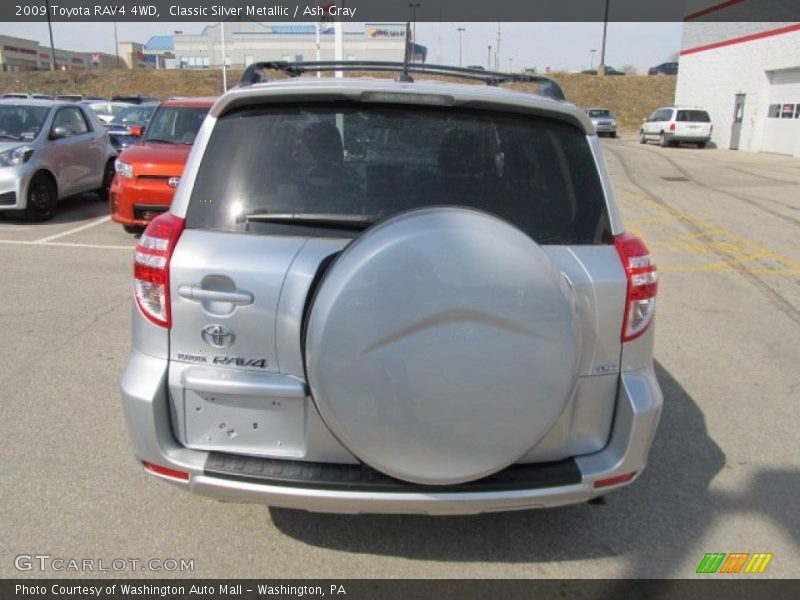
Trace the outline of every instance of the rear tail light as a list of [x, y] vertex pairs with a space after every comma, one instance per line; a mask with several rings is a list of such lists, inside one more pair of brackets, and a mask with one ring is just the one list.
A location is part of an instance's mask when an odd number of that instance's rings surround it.
[[624, 483], [631, 481], [636, 474], [636, 472], [632, 472], [624, 474], [615, 476], [604, 479], [596, 480], [593, 484], [593, 488], [600, 488], [607, 487]]
[[134, 265], [135, 291], [135, 299], [142, 313], [154, 324], [169, 329], [171, 325], [171, 319], [169, 289], [169, 262], [180, 235], [184, 228], [184, 220], [170, 213], [163, 213], [151, 221], [140, 238], [135, 250]]
[[713, 124], [710, 125], [709, 134], [713, 133]]
[[676, 124], [673, 122], [674, 123], [670, 123], [669, 130], [669, 131], [674, 132], [675, 132], [676, 128]]
[[623, 343], [637, 338], [644, 333], [652, 321], [655, 309], [655, 297], [657, 292], [658, 276], [656, 267], [653, 263], [648, 249], [642, 239], [630, 233], [623, 233], [615, 236], [615, 244], [627, 276], [627, 297], [621, 337]]
[[188, 481], [190, 477], [189, 473], [184, 472], [143, 461], [143, 465], [146, 470], [152, 473], [183, 481]]

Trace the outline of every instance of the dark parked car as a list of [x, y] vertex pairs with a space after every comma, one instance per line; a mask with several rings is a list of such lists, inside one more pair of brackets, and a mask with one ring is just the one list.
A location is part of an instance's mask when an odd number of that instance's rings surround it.
[[106, 125], [112, 145], [115, 149], [119, 152], [132, 145], [140, 138], [155, 109], [159, 104], [157, 101], [129, 106], [113, 118], [113, 120]]
[[112, 96], [111, 100], [114, 101], [125, 102], [133, 104], [157, 103], [160, 102], [160, 99], [153, 97], [149, 96], [137, 95], [129, 95], [121, 94]]
[[[605, 66], [605, 74], [609, 76], [616, 75], [625, 75], [625, 73], [614, 68], [610, 66]], [[585, 70], [580, 73], [585, 74], [595, 75], [598, 73], [598, 69], [594, 69], [590, 70]]]
[[648, 75], [677, 75], [678, 71], [678, 62], [666, 62], [653, 67], [648, 70]]

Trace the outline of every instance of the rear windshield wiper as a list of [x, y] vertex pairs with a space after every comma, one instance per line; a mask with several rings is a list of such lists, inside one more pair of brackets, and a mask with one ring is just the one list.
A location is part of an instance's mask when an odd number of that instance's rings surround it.
[[246, 222], [262, 222], [286, 224], [296, 223], [300, 225], [337, 227], [361, 230], [365, 229], [377, 221], [377, 217], [373, 215], [341, 214], [330, 213], [251, 213], [240, 218]]
[[147, 138], [144, 141], [148, 142], [152, 142], [169, 144], [173, 144], [174, 145], [179, 143], [175, 141], [158, 138]]
[[10, 139], [18, 141], [20, 141], [24, 139], [23, 137], [5, 133], [0, 133], [0, 138], [5, 139]]

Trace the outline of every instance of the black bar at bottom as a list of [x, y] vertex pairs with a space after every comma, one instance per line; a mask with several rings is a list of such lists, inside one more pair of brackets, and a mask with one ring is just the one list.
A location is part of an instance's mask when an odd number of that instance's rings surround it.
[[220, 580], [165, 580], [62, 579], [38, 580], [0, 580], [0, 596], [3, 600], [29, 598], [40, 600], [84, 600], [88, 598], [111, 600], [138, 598], [177, 600], [204, 598], [224, 598], [240, 600], [310, 598], [340, 598], [350, 600], [408, 600], [412, 599], [463, 600], [501, 598], [505, 600], [534, 600], [550, 598], [591, 600], [640, 599], [656, 600], [667, 599], [696, 600], [714, 598], [737, 600], [768, 598], [772, 600], [795, 599], [798, 595], [798, 581], [782, 579], [752, 579], [752, 575], [722, 580], [711, 575], [689, 580], [426, 580], [270, 580], [266, 579]]

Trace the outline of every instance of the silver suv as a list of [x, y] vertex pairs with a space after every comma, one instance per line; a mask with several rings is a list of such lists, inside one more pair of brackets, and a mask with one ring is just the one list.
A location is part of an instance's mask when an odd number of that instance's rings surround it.
[[586, 111], [593, 125], [598, 136], [606, 135], [613, 137], [617, 137], [617, 122], [616, 118], [608, 108], [588, 108]]
[[302, 78], [239, 86], [215, 103], [199, 133], [170, 211], [153, 220], [137, 244], [134, 262], [133, 346], [122, 382], [123, 406], [135, 454], [150, 475], [224, 501], [251, 502], [323, 512], [465, 514], [581, 503], [631, 482], [643, 471], [663, 401], [653, 368], [653, 318], [658, 275], [644, 242], [624, 230], [596, 134], [585, 112], [564, 102], [498, 87], [361, 78]]

